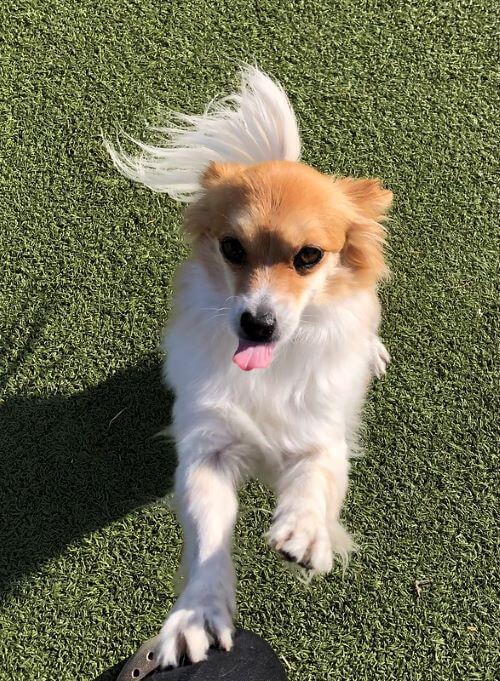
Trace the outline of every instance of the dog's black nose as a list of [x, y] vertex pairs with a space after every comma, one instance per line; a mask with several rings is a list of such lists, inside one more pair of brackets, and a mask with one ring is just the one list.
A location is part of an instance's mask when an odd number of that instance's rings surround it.
[[247, 311], [241, 314], [240, 323], [241, 329], [246, 339], [251, 341], [264, 343], [270, 341], [275, 330], [276, 324], [276, 320], [274, 314], [268, 311], [257, 311], [256, 314]]

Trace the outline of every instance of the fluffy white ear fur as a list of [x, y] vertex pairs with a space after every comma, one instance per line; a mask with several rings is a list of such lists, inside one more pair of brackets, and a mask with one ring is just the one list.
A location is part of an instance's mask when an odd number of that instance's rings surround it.
[[256, 67], [246, 66], [241, 69], [241, 87], [239, 92], [212, 102], [203, 115], [172, 114], [175, 125], [153, 129], [165, 135], [165, 146], [153, 146], [131, 138], [142, 153], [138, 156], [127, 155], [119, 144], [117, 149], [107, 140], [105, 144], [116, 167], [123, 175], [156, 191], [166, 193], [177, 201], [189, 202], [195, 199], [201, 190], [200, 179], [204, 169], [213, 161], [251, 164], [271, 160], [284, 160], [297, 161], [300, 156], [301, 143], [295, 115], [284, 89]]

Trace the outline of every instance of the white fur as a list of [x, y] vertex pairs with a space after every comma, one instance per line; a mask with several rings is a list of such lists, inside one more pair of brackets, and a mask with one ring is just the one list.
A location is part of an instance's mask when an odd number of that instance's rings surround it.
[[199, 182], [202, 173], [210, 161], [228, 161], [244, 163], [254, 163], [271, 160], [284, 160], [297, 161], [300, 156], [300, 140], [296, 118], [287, 96], [281, 86], [255, 67], [247, 66], [242, 69], [240, 92], [213, 102], [202, 115], [173, 114], [174, 126], [153, 128], [165, 136], [165, 146], [156, 146], [133, 140], [142, 153], [139, 157], [126, 155], [120, 147], [116, 149], [107, 141], [106, 146], [118, 170], [129, 179], [139, 182], [156, 191], [166, 193], [176, 200], [188, 202], [196, 198], [201, 188]]
[[236, 488], [248, 476], [260, 476], [276, 488], [277, 508], [268, 537], [272, 546], [300, 563], [305, 562], [316, 572], [329, 572], [335, 555], [345, 564], [354, 544], [338, 519], [347, 488], [349, 457], [367, 384], [375, 368], [374, 357], [383, 364], [383, 346], [375, 334], [378, 321], [370, 294], [359, 293], [321, 308], [321, 315], [311, 305], [304, 310], [309, 321], [300, 323], [293, 338], [277, 348], [273, 363], [266, 369], [245, 373], [230, 361], [238, 342], [231, 326], [227, 297], [215, 291], [201, 265], [193, 262], [185, 263], [175, 307], [182, 311], [165, 336], [164, 347], [166, 351], [165, 378], [175, 391], [173, 430], [179, 458], [175, 492], [186, 537], [184, 561], [188, 584], [163, 627], [159, 654], [162, 665], [176, 664], [185, 644], [192, 660], [204, 659], [212, 633], [228, 647], [234, 604], [234, 579], [230, 554], [232, 529], [236, 518]]
[[[176, 498], [185, 535], [184, 557], [185, 587], [161, 631], [158, 653], [161, 666], [176, 665], [184, 650], [193, 662], [203, 659], [214, 636], [225, 649], [231, 648], [232, 616], [235, 608], [234, 577], [231, 556], [231, 535], [237, 515], [237, 485], [250, 476], [261, 476], [277, 490], [277, 508], [268, 536], [271, 545], [295, 561], [307, 564], [315, 572], [329, 572], [335, 554], [345, 564], [354, 544], [338, 518], [347, 489], [349, 458], [354, 445], [359, 413], [371, 374], [382, 375], [389, 356], [377, 336], [378, 308], [372, 295], [360, 292], [318, 308], [305, 299], [299, 312], [291, 313], [283, 301], [272, 301], [285, 334], [276, 347], [273, 362], [267, 369], [243, 372], [230, 361], [238, 345], [234, 324], [242, 303], [255, 307], [257, 300], [233, 300], [230, 277], [226, 278], [227, 292], [216, 292], [201, 264], [191, 261], [184, 265], [175, 302], [177, 316], [165, 336], [165, 377], [176, 393], [172, 429], [177, 445], [179, 464], [176, 474]], [[243, 69], [241, 92], [220, 101], [201, 116], [177, 116], [186, 127], [165, 128], [167, 148], [138, 144], [144, 155], [136, 160], [107, 145], [116, 165], [125, 176], [182, 201], [193, 200], [200, 190], [199, 177], [210, 161], [234, 161], [249, 163], [275, 159], [297, 160], [301, 150], [295, 115], [282, 88], [256, 68]]]

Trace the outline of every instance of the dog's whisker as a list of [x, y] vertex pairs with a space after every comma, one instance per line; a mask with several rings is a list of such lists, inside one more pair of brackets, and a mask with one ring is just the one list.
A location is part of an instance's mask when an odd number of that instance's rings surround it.
[[222, 318], [228, 316], [223, 313], [219, 314], [216, 314], [209, 317], [209, 320], [213, 320], [218, 318]]
[[226, 311], [231, 309], [228, 307], [219, 307], [221, 308], [213, 307], [208, 307], [206, 308], [201, 308], [201, 310], [206, 311]]

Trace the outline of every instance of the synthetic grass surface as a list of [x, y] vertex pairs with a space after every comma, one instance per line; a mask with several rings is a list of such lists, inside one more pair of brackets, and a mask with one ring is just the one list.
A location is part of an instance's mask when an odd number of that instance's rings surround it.
[[0, 9], [0, 130], [1, 368], [0, 481], [0, 680], [93, 680], [157, 631], [174, 598], [174, 576], [181, 549], [180, 531], [164, 497], [169, 488], [175, 458], [172, 449], [154, 436], [168, 421], [169, 401], [159, 382], [157, 344], [169, 310], [173, 270], [183, 255], [179, 207], [118, 177], [106, 156], [99, 133], [113, 134], [119, 125], [137, 135], [166, 108], [198, 112], [216, 94], [234, 87], [239, 60], [256, 62], [285, 85], [300, 117], [306, 160], [325, 172], [381, 176], [395, 194], [390, 251], [393, 280], [382, 292], [385, 307], [383, 335], [394, 358], [387, 377], [372, 390], [366, 412], [366, 457], [354, 462], [345, 520], [362, 547], [344, 577], [339, 569], [307, 586], [282, 565], [263, 540], [273, 506], [272, 494], [256, 483], [243, 490], [234, 550], [239, 579], [237, 623], [262, 635], [274, 646], [294, 681], [338, 679], [493, 679], [498, 658], [496, 500], [497, 479], [493, 326], [497, 219], [494, 187], [497, 51], [495, 41], [495, 4], [488, 1], [414, 1], [214, 2], [7, 0]]

